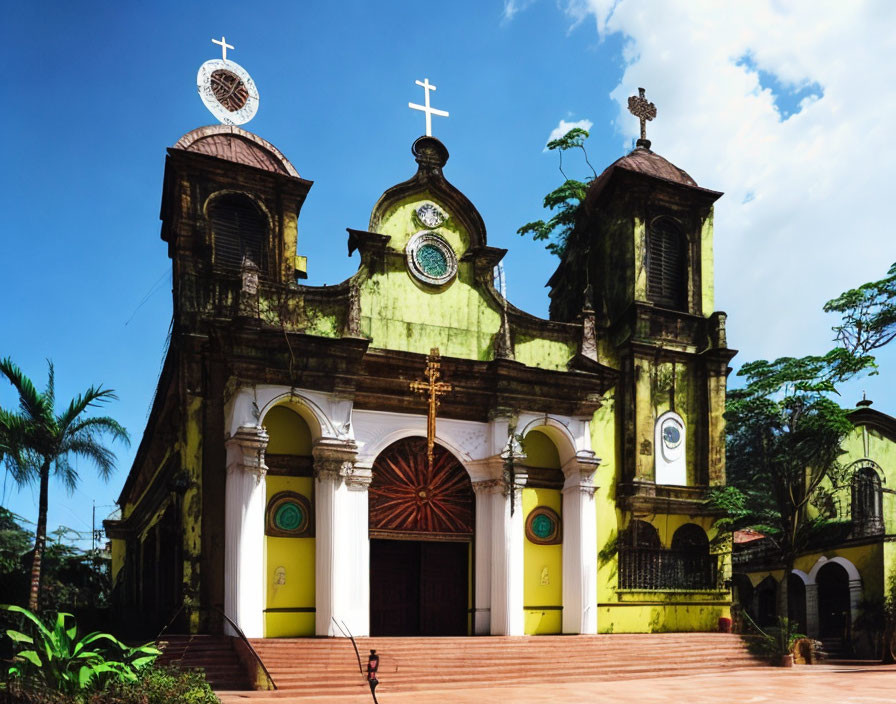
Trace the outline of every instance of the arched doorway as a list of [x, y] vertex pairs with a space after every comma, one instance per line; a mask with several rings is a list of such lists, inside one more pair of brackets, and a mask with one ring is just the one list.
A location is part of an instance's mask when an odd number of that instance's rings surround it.
[[370, 571], [370, 635], [464, 635], [468, 633], [470, 562], [474, 525], [474, 497], [470, 480], [464, 468], [452, 454], [440, 446], [435, 446], [432, 467], [427, 464], [426, 439], [408, 438], [392, 444], [382, 452], [373, 464], [373, 478], [369, 491]]
[[832, 649], [842, 649], [849, 644], [851, 636], [851, 614], [849, 584], [849, 574], [843, 566], [832, 560], [822, 566], [817, 573], [818, 595], [819, 625], [821, 639]]
[[756, 622], [760, 627], [771, 626], [775, 625], [777, 620], [777, 596], [778, 582], [771, 576], [766, 576], [757, 586], [755, 590], [756, 610]]
[[805, 583], [800, 575], [791, 572], [788, 579], [788, 617], [791, 622], [796, 624], [796, 630], [800, 633], [807, 633], [806, 605], [806, 592]]

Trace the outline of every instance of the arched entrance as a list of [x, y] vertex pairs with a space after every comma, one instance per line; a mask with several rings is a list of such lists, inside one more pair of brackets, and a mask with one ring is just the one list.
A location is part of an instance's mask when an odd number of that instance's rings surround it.
[[818, 604], [820, 636], [823, 641], [828, 641], [830, 646], [842, 648], [850, 642], [851, 634], [851, 615], [849, 581], [849, 575], [846, 569], [837, 562], [831, 560], [822, 566], [818, 571], [815, 579], [818, 585]]
[[788, 617], [792, 623], [796, 623], [796, 628], [799, 633], [807, 633], [806, 600], [806, 592], [805, 583], [800, 575], [792, 572], [789, 576], [788, 581]]
[[425, 438], [408, 438], [392, 444], [382, 452], [373, 464], [373, 479], [369, 489], [370, 560], [370, 635], [464, 635], [468, 633], [470, 555], [474, 528], [474, 497], [470, 480], [464, 468], [452, 454], [440, 446], [435, 446], [432, 468], [428, 468]]

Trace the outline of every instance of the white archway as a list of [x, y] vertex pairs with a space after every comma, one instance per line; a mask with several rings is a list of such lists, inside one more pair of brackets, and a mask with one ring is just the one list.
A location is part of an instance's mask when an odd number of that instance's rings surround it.
[[852, 562], [846, 558], [838, 556], [830, 558], [821, 555], [809, 572], [807, 584], [817, 584], [816, 578], [820, 569], [827, 564], [832, 563], [836, 563], [842, 566], [846, 571], [849, 577], [849, 582], [862, 582], [861, 574]]
[[274, 407], [284, 406], [297, 413], [307, 424], [311, 433], [313, 443], [317, 442], [321, 437], [339, 437], [333, 424], [321, 408], [309, 398], [295, 392], [280, 394], [271, 399], [259, 410], [259, 424], [263, 426], [265, 417]]

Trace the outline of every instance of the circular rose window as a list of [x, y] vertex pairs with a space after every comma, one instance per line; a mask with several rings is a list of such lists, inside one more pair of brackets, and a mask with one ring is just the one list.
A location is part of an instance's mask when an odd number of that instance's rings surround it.
[[408, 265], [411, 272], [418, 280], [431, 285], [441, 285], [449, 282], [457, 272], [457, 260], [454, 252], [450, 245], [441, 237], [433, 232], [426, 231], [415, 234], [410, 240], [406, 249]]
[[309, 500], [304, 496], [295, 492], [286, 491], [276, 494], [268, 503], [266, 522], [266, 535], [282, 537], [310, 537], [312, 533], [311, 506]]
[[557, 512], [546, 506], [538, 506], [529, 513], [526, 522], [526, 537], [532, 543], [545, 545], [552, 544], [559, 544], [561, 540], [561, 519]]

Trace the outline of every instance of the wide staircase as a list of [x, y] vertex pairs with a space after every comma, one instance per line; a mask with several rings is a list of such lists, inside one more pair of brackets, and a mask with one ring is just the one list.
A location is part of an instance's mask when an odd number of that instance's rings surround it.
[[156, 643], [163, 652], [157, 663], [185, 669], [203, 669], [209, 683], [214, 690], [247, 690], [252, 689], [249, 678], [234, 649], [234, 638], [226, 636], [200, 635], [165, 635]]
[[[530, 681], [567, 683], [675, 676], [763, 666], [767, 663], [752, 657], [738, 635], [711, 633], [669, 634], [612, 634], [592, 636], [485, 637], [465, 638], [398, 638], [380, 637], [356, 639], [365, 671], [369, 649], [376, 649], [380, 658], [378, 694], [458, 688], [469, 689], [521, 684]], [[345, 639], [252, 639], [251, 643], [265, 664], [278, 688], [276, 695], [292, 698], [355, 695], [368, 690], [350, 641]]]

